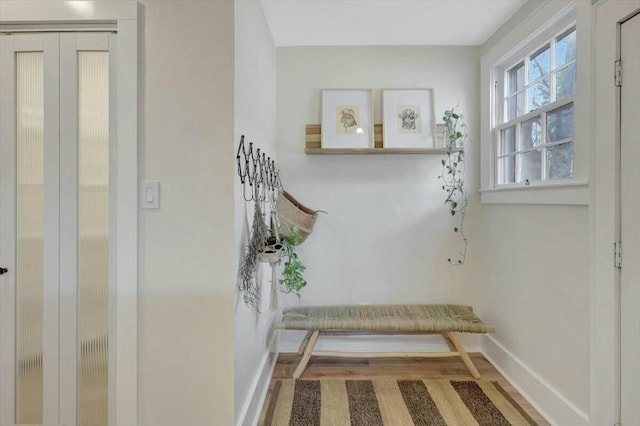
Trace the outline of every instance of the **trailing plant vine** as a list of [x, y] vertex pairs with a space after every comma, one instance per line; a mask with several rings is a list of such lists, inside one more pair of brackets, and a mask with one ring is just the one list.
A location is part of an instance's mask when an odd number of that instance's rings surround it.
[[284, 267], [282, 273], [282, 279], [279, 280], [281, 291], [288, 293], [293, 293], [300, 297], [300, 291], [308, 284], [303, 275], [306, 268], [294, 250], [301, 238], [300, 232], [296, 227], [288, 226], [289, 232], [281, 235], [281, 240], [284, 247], [285, 255], [286, 259], [284, 263]]
[[446, 192], [446, 197], [444, 203], [448, 208], [452, 217], [459, 216], [458, 222], [453, 231], [458, 234], [462, 240], [463, 246], [456, 259], [448, 258], [448, 262], [457, 265], [465, 264], [468, 241], [464, 232], [464, 225], [466, 209], [468, 204], [468, 199], [464, 189], [465, 151], [465, 143], [467, 138], [466, 127], [463, 115], [458, 113], [453, 108], [444, 112], [443, 120], [446, 126], [447, 141], [445, 146], [446, 150], [446, 157], [441, 161], [442, 167], [442, 174], [438, 177], [443, 181], [442, 189]]

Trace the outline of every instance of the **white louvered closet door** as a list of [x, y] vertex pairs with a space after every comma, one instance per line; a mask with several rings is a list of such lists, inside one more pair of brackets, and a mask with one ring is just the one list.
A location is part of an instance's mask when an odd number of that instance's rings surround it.
[[110, 268], [113, 252], [109, 237], [115, 222], [112, 213], [114, 196], [110, 191], [110, 158], [115, 134], [113, 125], [114, 61], [115, 34], [44, 33], [0, 35], [0, 266], [7, 269], [0, 277], [0, 423], [88, 425], [106, 425], [108, 406], [108, 333]]

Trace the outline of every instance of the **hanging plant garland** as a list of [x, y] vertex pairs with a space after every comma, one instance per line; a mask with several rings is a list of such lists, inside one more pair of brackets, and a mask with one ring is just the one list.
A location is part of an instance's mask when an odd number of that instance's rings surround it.
[[453, 217], [458, 216], [458, 223], [454, 228], [454, 232], [460, 236], [463, 246], [455, 259], [448, 258], [449, 263], [457, 265], [465, 264], [468, 241], [464, 232], [464, 225], [466, 209], [468, 204], [468, 199], [464, 189], [465, 151], [465, 143], [467, 138], [466, 125], [462, 114], [455, 112], [455, 107], [444, 112], [443, 120], [446, 126], [447, 135], [446, 152], [446, 157], [441, 161], [442, 167], [442, 173], [439, 177], [443, 182], [442, 188], [446, 194], [444, 204], [448, 206], [449, 212]]
[[264, 222], [260, 200], [255, 202], [253, 223], [246, 251], [240, 266], [240, 276], [239, 289], [243, 296], [243, 299], [246, 305], [258, 309], [260, 298], [260, 290], [258, 287], [256, 276], [258, 267], [258, 257], [265, 244], [265, 242], [268, 232], [267, 226]]

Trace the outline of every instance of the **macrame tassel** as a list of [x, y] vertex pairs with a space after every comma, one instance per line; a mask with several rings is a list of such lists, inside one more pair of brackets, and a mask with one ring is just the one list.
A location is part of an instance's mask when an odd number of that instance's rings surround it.
[[269, 310], [274, 311], [278, 309], [278, 286], [276, 280], [277, 279], [276, 268], [277, 263], [271, 263], [270, 265], [272, 269], [271, 292]]

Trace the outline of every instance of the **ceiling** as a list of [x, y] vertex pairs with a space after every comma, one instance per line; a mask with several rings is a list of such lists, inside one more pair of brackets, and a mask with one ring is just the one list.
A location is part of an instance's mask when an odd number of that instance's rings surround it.
[[527, 0], [261, 0], [276, 46], [404, 45], [481, 45], [524, 4]]

